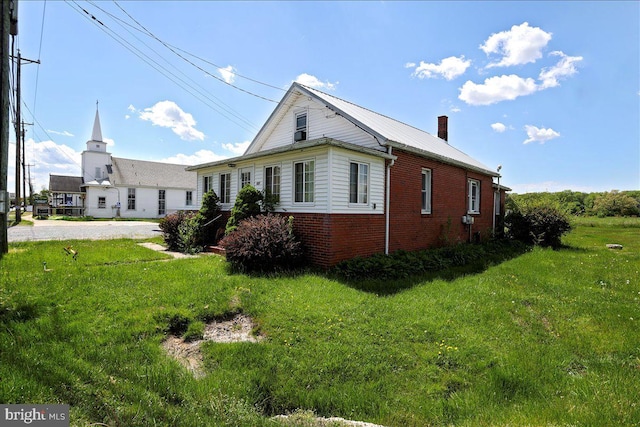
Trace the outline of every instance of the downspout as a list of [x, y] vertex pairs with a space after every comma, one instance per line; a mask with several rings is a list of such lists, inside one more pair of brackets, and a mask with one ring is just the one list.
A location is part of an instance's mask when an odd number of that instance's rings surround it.
[[[386, 168], [386, 178], [385, 211], [385, 255], [389, 255], [389, 248], [390, 226], [390, 187], [391, 181], [390, 177], [391, 169], [395, 162], [395, 160], [391, 159]], [[392, 148], [389, 144], [387, 151], [388, 155], [392, 155]]]

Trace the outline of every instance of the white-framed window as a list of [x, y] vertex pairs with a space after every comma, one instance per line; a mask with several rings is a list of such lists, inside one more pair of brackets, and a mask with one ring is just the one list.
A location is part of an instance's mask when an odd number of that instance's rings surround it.
[[265, 167], [264, 172], [264, 188], [266, 192], [279, 199], [280, 195], [281, 171], [281, 166], [277, 165]]
[[307, 111], [303, 111], [295, 113], [295, 124], [294, 141], [302, 141], [307, 139]]
[[127, 195], [127, 210], [136, 210], [136, 189], [134, 188], [128, 188]]
[[423, 168], [422, 170], [421, 197], [422, 195], [421, 214], [431, 214], [432, 210], [432, 173], [431, 169]]
[[480, 214], [480, 181], [473, 179], [468, 179], [468, 214]]
[[106, 207], [106, 197], [100, 196], [98, 198], [98, 208], [101, 209], [105, 209]]
[[314, 202], [315, 178], [315, 160], [308, 160], [294, 163], [294, 203], [310, 203]]
[[158, 191], [158, 215], [165, 215], [166, 213], [166, 190], [162, 189]]
[[193, 204], [193, 195], [192, 191], [186, 191], [186, 196], [185, 205], [188, 206], [192, 206]]
[[203, 194], [205, 194], [208, 192], [212, 189], [213, 181], [212, 176], [204, 176], [203, 179]]
[[241, 189], [246, 186], [251, 184], [251, 168], [243, 168], [238, 171], [239, 175], [239, 189]]
[[220, 202], [224, 204], [230, 203], [231, 185], [231, 173], [220, 173], [220, 190], [219, 194]]
[[368, 204], [369, 175], [369, 165], [364, 163], [351, 162], [350, 165], [349, 203], [356, 204]]

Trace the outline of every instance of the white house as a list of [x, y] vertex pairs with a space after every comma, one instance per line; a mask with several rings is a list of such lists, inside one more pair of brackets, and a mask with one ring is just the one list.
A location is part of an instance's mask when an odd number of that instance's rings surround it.
[[84, 215], [99, 218], [123, 217], [128, 218], [162, 218], [167, 214], [181, 210], [195, 210], [196, 183], [197, 173], [186, 171], [184, 165], [162, 163], [113, 157], [107, 150], [107, 143], [103, 140], [98, 110], [95, 119], [91, 139], [86, 144], [86, 150], [82, 152], [82, 181], [81, 188], [84, 193], [82, 206]]
[[308, 249], [308, 254], [314, 265], [329, 266], [357, 255], [366, 256], [374, 253], [424, 249], [448, 241], [471, 241], [491, 234], [497, 217], [495, 206], [502, 205], [505, 187], [496, 187], [493, 181], [499, 174], [448, 143], [447, 116], [438, 117], [438, 137], [411, 126], [334, 96], [294, 82], [243, 155], [235, 158], [192, 166], [186, 169], [198, 172], [198, 204], [204, 192], [213, 189], [221, 200], [224, 213], [230, 210], [240, 189], [249, 184], [278, 196], [277, 212], [287, 216], [294, 216], [294, 228]]

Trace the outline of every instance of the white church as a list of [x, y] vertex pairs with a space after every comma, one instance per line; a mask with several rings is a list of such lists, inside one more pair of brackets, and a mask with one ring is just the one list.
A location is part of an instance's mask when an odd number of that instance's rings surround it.
[[196, 197], [197, 172], [187, 172], [184, 165], [127, 159], [114, 157], [107, 150], [107, 143], [103, 140], [98, 110], [96, 114], [91, 139], [86, 144], [86, 150], [82, 152], [82, 177], [74, 177], [50, 175], [50, 207], [52, 214], [68, 214], [90, 216], [97, 218], [161, 218], [168, 214], [181, 210], [196, 210]]

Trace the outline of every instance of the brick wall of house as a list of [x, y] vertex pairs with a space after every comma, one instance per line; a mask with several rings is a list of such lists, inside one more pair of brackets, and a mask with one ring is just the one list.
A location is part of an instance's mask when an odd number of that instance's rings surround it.
[[[467, 179], [480, 180], [480, 215], [474, 215], [475, 223], [471, 227], [472, 239], [478, 231], [483, 236], [490, 235], [493, 221], [493, 199], [492, 178], [456, 167], [397, 150], [392, 153], [398, 157], [391, 169], [391, 198], [390, 253], [400, 249], [409, 250], [418, 250], [453, 242], [466, 242], [470, 240], [469, 227], [462, 223], [462, 216], [467, 214]], [[430, 214], [421, 214], [422, 200], [422, 168], [432, 169], [432, 209]]]
[[384, 215], [348, 214], [317, 214], [295, 213], [294, 218], [294, 231], [304, 244], [308, 258], [313, 264], [323, 267], [329, 267], [341, 261], [358, 256], [369, 256], [377, 253], [384, 252], [384, 232], [385, 222]]

